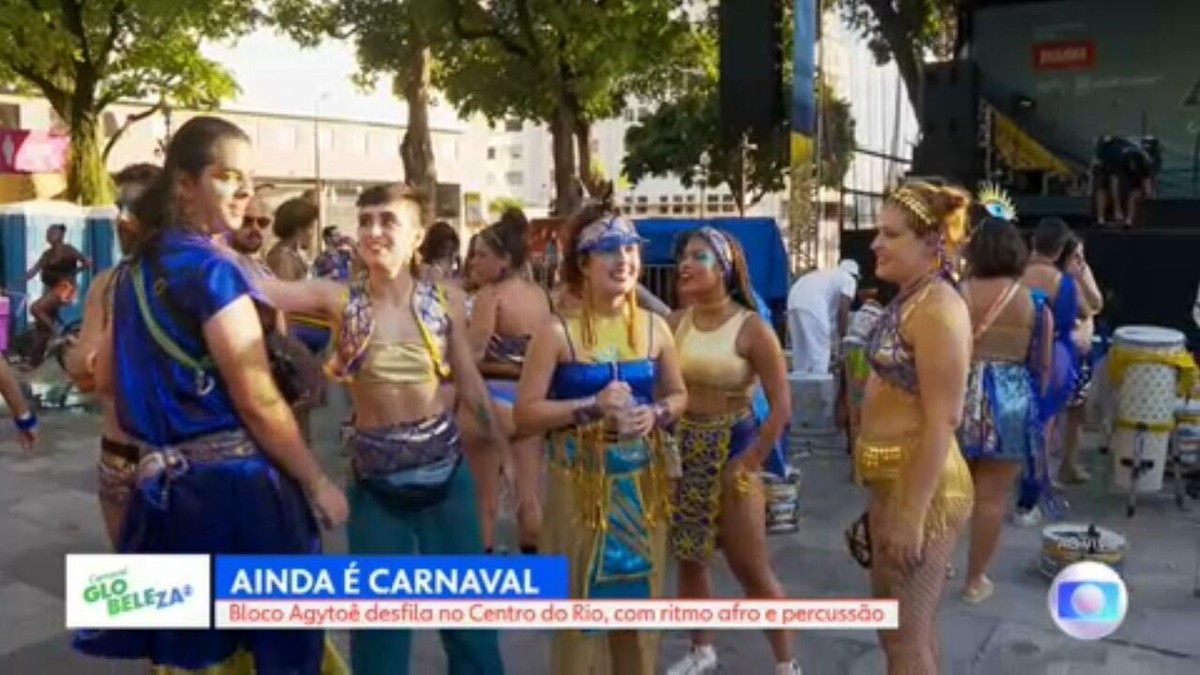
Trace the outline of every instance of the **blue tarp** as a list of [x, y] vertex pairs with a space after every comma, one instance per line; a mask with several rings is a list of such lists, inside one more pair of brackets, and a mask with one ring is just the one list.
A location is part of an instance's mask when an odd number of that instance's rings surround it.
[[634, 221], [641, 236], [649, 241], [643, 249], [643, 262], [647, 264], [674, 264], [672, 250], [676, 237], [685, 232], [707, 224], [726, 232], [735, 238], [741, 246], [747, 258], [751, 281], [755, 291], [772, 306], [785, 303], [790, 286], [787, 256], [781, 233], [773, 218], [747, 218], [743, 219], [647, 219]]

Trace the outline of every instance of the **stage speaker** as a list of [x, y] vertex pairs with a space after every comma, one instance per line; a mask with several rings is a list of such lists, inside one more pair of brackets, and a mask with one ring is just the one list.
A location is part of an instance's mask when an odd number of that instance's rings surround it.
[[919, 117], [922, 133], [921, 141], [914, 151], [912, 171], [917, 174], [936, 175], [972, 189], [979, 178], [982, 161], [978, 129], [979, 90], [977, 66], [971, 61], [953, 61], [926, 65], [923, 83], [923, 98]]
[[782, 0], [721, 0], [719, 8], [720, 64], [719, 89], [721, 140], [731, 148], [747, 133], [754, 142], [765, 139], [775, 139], [780, 130], [786, 130], [787, 121], [786, 98], [783, 91], [783, 22]]

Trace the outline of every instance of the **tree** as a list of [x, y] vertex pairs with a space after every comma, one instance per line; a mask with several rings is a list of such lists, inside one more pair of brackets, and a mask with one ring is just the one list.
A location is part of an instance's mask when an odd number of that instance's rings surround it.
[[[7, 36], [0, 44], [0, 82], [19, 86], [25, 92], [41, 95], [69, 128], [70, 148], [67, 172], [67, 197], [87, 205], [112, 203], [113, 189], [104, 160], [118, 137], [134, 122], [149, 116], [166, 104], [189, 108], [207, 108], [236, 93], [236, 85], [227, 71], [197, 53], [201, 40], [230, 38], [250, 29], [254, 22], [251, 4], [234, 0], [79, 0], [0, 0], [0, 31]], [[127, 119], [103, 151], [100, 146], [99, 123], [105, 110], [117, 101], [151, 101], [150, 108]]]
[[620, 114], [628, 98], [667, 86], [688, 48], [690, 29], [679, 0], [447, 0], [451, 26], [458, 39], [439, 46], [439, 65], [434, 81], [463, 114], [479, 113], [492, 120], [515, 118], [546, 123], [551, 131], [554, 162], [555, 214], [563, 215], [576, 209], [584, 188], [596, 189], [601, 181], [592, 175], [590, 133], [593, 122]]
[[436, 213], [437, 175], [429, 118], [431, 80], [435, 59], [431, 46], [449, 37], [445, 29], [447, 0], [272, 0], [273, 22], [301, 45], [311, 47], [328, 38], [353, 39], [360, 71], [355, 79], [363, 89], [373, 89], [381, 78], [390, 80], [393, 93], [405, 101], [408, 112], [408, 118], [399, 152], [403, 162], [406, 182], [421, 190], [426, 198], [423, 208], [423, 220], [433, 222]]
[[[741, 215], [767, 195], [784, 189], [790, 168], [787, 131], [783, 130], [756, 141], [754, 148], [725, 146], [721, 141], [718, 81], [714, 72], [710, 77], [692, 79], [689, 90], [659, 106], [656, 111], [626, 132], [626, 153], [623, 173], [635, 184], [647, 177], [673, 175], [688, 189], [701, 185], [713, 189], [727, 184]], [[820, 97], [821, 127], [821, 182], [828, 187], [840, 187], [851, 162], [855, 143], [855, 125], [848, 102], [840, 98], [826, 85], [822, 85]], [[745, 175], [741, 169], [744, 160], [746, 165]]]
[[914, 112], [919, 115], [921, 107], [923, 65], [928, 54], [943, 60], [952, 55], [957, 36], [959, 0], [822, 0], [821, 8], [835, 8], [839, 10], [846, 25], [864, 36], [878, 64], [885, 64], [890, 60], [895, 62]]

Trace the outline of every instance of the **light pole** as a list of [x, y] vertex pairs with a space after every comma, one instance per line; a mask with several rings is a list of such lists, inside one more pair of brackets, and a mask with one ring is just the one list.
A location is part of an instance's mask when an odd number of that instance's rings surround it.
[[705, 220], [707, 216], [706, 201], [706, 191], [709, 171], [711, 162], [711, 158], [708, 152], [704, 150], [700, 157], [700, 220]]
[[331, 96], [327, 91], [317, 97], [314, 103], [313, 128], [314, 178], [314, 191], [317, 202], [318, 214], [318, 233], [325, 223], [325, 203], [322, 184], [321, 171], [320, 126], [320, 104]]

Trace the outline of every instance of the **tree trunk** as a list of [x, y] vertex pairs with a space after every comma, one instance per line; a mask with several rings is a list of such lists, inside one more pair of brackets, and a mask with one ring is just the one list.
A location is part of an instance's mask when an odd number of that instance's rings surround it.
[[582, 196], [577, 174], [576, 151], [575, 117], [566, 106], [560, 104], [550, 125], [551, 129], [554, 167], [555, 197], [553, 212], [555, 216], [563, 217], [570, 216], [578, 209], [582, 201]]
[[575, 140], [577, 148], [579, 177], [583, 187], [587, 194], [593, 197], [598, 197], [602, 190], [603, 177], [596, 174], [593, 169], [594, 159], [591, 148], [591, 124], [581, 119], [576, 121], [575, 128]]
[[436, 219], [437, 175], [429, 121], [429, 97], [431, 74], [431, 53], [429, 47], [418, 47], [413, 48], [403, 71], [397, 74], [398, 84], [408, 108], [408, 122], [400, 150], [403, 162], [406, 182], [424, 192], [425, 202], [422, 211], [422, 220], [427, 226]]
[[67, 198], [85, 206], [112, 204], [114, 199], [114, 188], [102, 157], [99, 137], [98, 112], [89, 111], [75, 111], [69, 116], [70, 130], [69, 134], [70, 142], [67, 172]]

